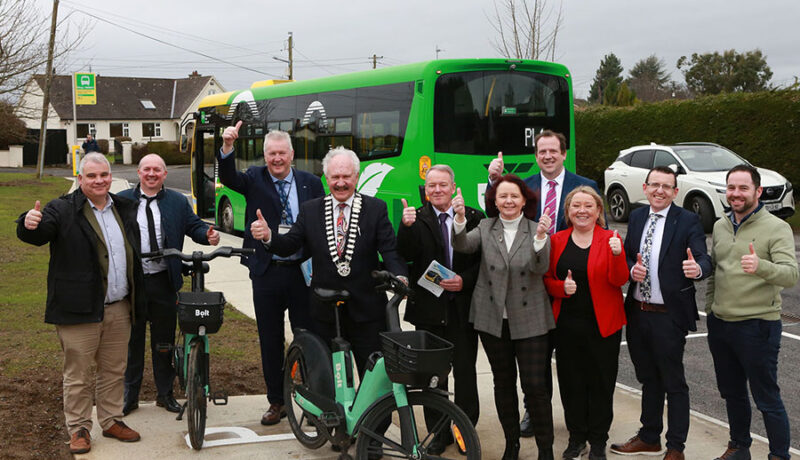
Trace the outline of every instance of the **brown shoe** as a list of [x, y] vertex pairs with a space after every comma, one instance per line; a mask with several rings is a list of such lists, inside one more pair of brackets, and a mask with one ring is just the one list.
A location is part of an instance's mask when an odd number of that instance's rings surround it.
[[285, 409], [283, 405], [279, 404], [270, 404], [269, 408], [262, 417], [261, 422], [262, 425], [274, 425], [279, 423], [281, 418], [285, 417], [286, 415]]
[[72, 434], [69, 444], [70, 452], [73, 454], [83, 454], [89, 452], [91, 448], [91, 438], [89, 432], [86, 428], [80, 428], [78, 431]]
[[631, 438], [626, 442], [622, 444], [612, 444], [610, 449], [613, 453], [621, 455], [659, 455], [663, 452], [660, 443], [652, 444], [644, 443], [637, 434], [637, 435]]
[[104, 437], [115, 438], [123, 442], [135, 442], [140, 440], [140, 436], [138, 432], [134, 431], [121, 421], [117, 421], [107, 430], [103, 430], [102, 434]]
[[674, 449], [668, 449], [664, 457], [664, 460], [685, 460], [685, 457], [683, 453]]

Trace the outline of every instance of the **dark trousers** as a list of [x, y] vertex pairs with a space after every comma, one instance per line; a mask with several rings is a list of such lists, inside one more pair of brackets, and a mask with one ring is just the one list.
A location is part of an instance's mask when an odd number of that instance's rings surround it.
[[547, 333], [539, 336], [515, 340], [511, 339], [507, 320], [504, 320], [501, 338], [484, 332], [478, 332], [493, 373], [494, 395], [496, 408], [506, 440], [518, 440], [520, 436], [519, 419], [519, 404], [517, 392], [517, 365], [521, 384], [526, 399], [537, 444], [541, 448], [552, 448], [554, 436], [551, 400], [546, 379], [546, 367], [550, 365], [548, 354], [549, 343]]
[[[445, 339], [454, 344], [453, 363], [454, 397], [455, 404], [465, 412], [474, 425], [477, 425], [480, 409], [477, 383], [476, 366], [478, 343], [478, 335], [473, 326], [468, 320], [468, 311], [459, 308], [451, 300], [448, 304], [448, 323], [444, 325], [417, 325], [415, 329], [427, 331]], [[448, 391], [448, 378], [439, 381], [438, 388]]]
[[172, 363], [172, 353], [166, 349], [159, 351], [157, 345], [173, 345], [175, 340], [176, 321], [176, 293], [173, 289], [167, 270], [153, 275], [145, 275], [145, 285], [147, 297], [147, 307], [145, 317], [138, 318], [132, 326], [128, 347], [128, 358], [124, 381], [124, 393], [125, 401], [138, 402], [143, 375], [147, 325], [149, 321], [150, 327], [152, 364], [157, 396], [161, 397], [172, 395], [175, 372]]
[[262, 369], [267, 390], [267, 397], [270, 404], [284, 404], [282, 373], [284, 363], [285, 353], [284, 312], [288, 309], [290, 322], [292, 329], [299, 328], [311, 329], [311, 318], [309, 310], [309, 294], [299, 265], [285, 266], [272, 263], [262, 276], [252, 278], [254, 308], [256, 317], [261, 351]]
[[630, 308], [628, 312], [626, 334], [629, 352], [635, 368], [637, 379], [642, 385], [642, 395], [639, 437], [645, 442], [651, 444], [659, 443], [662, 430], [665, 394], [668, 404], [668, 429], [666, 434], [667, 448], [683, 452], [688, 432], [690, 416], [689, 391], [685, 378], [683, 362], [686, 333], [670, 317], [667, 313], [641, 311], [637, 308]]
[[[374, 321], [362, 322], [357, 322], [351, 319], [347, 312], [345, 305], [340, 312], [339, 321], [340, 319], [341, 336], [350, 343], [359, 375], [363, 377], [366, 370], [367, 359], [372, 353], [381, 349], [379, 336], [380, 332], [386, 331], [386, 321], [382, 319]], [[312, 331], [323, 339], [327, 345], [331, 346], [332, 341], [336, 336], [335, 322], [328, 322], [318, 321], [315, 317]]]
[[777, 369], [782, 327], [781, 322], [756, 319], [741, 321], [724, 321], [709, 313], [707, 318], [709, 347], [713, 358], [718, 389], [726, 403], [731, 441], [742, 447], [749, 447], [752, 441], [750, 434], [751, 408], [747, 392], [748, 383], [756, 406], [762, 413], [769, 443], [770, 454], [785, 459], [789, 459], [790, 430], [788, 417], [781, 398], [777, 378]]
[[613, 416], [613, 399], [618, 367], [618, 360], [621, 337], [621, 330], [605, 338], [600, 335], [595, 319], [587, 320], [579, 318], [570, 318], [562, 313], [557, 323], [556, 334], [556, 350], [557, 372], [566, 425], [569, 432], [570, 442], [581, 443], [587, 441], [593, 446], [605, 446]]

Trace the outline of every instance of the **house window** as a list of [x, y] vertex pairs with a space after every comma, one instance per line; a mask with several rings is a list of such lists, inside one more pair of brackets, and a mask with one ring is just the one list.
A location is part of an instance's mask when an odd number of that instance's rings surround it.
[[210, 89], [207, 94], [210, 95], [216, 94], [216, 90], [212, 89]]
[[143, 137], [161, 137], [161, 123], [143, 123], [142, 126]]
[[122, 135], [126, 137], [130, 137], [130, 134], [129, 123], [122, 123]]
[[140, 100], [140, 102], [145, 109], [151, 110], [155, 110], [156, 108], [152, 101], [150, 100]]
[[129, 137], [130, 132], [128, 123], [110, 123], [110, 138], [114, 138], [122, 136]]
[[93, 137], [96, 137], [96, 127], [95, 123], [77, 123], [77, 135], [79, 139], [84, 138], [90, 133], [91, 133]]

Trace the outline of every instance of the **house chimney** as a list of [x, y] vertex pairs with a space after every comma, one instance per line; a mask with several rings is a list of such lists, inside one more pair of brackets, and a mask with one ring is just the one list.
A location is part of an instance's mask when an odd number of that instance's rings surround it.
[[189, 73], [189, 77], [198, 77], [203, 76], [200, 74], [195, 70], [190, 74]]

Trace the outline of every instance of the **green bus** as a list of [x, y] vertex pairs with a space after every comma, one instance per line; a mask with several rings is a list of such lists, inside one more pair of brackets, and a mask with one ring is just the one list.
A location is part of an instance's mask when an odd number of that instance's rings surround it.
[[396, 227], [402, 214], [402, 197], [416, 207], [424, 201], [424, 177], [430, 165], [443, 163], [450, 165], [467, 204], [482, 209], [489, 164], [499, 151], [503, 152], [506, 172], [526, 177], [538, 171], [534, 156], [534, 136], [545, 128], [563, 133], [567, 139], [568, 152], [566, 166], [571, 172], [575, 170], [574, 120], [571, 76], [566, 67], [560, 64], [528, 60], [484, 59], [455, 59], [430, 61], [301, 81], [275, 81], [255, 82], [249, 89], [213, 95], [204, 98], [187, 131], [192, 137], [192, 193], [196, 211], [202, 217], [216, 218], [217, 225], [228, 231], [244, 229], [245, 198], [220, 183], [215, 170], [214, 153], [221, 148], [223, 129], [242, 119], [243, 123], [235, 148], [236, 166], [242, 171], [253, 165], [264, 165], [263, 152], [264, 135], [271, 129], [280, 129], [290, 134], [295, 152], [294, 163], [297, 168], [322, 176], [321, 160], [332, 147], [343, 146], [354, 151], [362, 161], [358, 192], [384, 199], [387, 204], [390, 217]]

